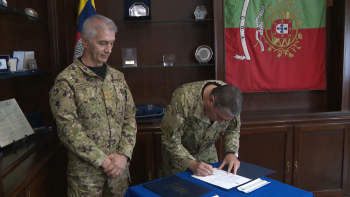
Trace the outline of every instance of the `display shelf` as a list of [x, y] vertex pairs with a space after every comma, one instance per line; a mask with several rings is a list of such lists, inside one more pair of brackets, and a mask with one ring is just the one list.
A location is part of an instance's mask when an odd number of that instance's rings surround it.
[[13, 13], [19, 16], [27, 17], [32, 21], [34, 21], [42, 23], [48, 24], [48, 22], [44, 20], [34, 17], [31, 16], [24, 13], [19, 10], [9, 7], [8, 7], [1, 5], [0, 6], [0, 12], [4, 11], [7, 12]]
[[[176, 23], [185, 22], [189, 22], [194, 23], [192, 22], [201, 23], [208, 22], [212, 22], [215, 20], [213, 19], [176, 19], [172, 20], [133, 20], [117, 21], [113, 21], [117, 24], [128, 23]], [[77, 24], [75, 23], [67, 23], [68, 26], [77, 26]]]
[[196, 64], [192, 65], [182, 65], [166, 66], [138, 66], [122, 67], [114, 67], [117, 69], [130, 69], [135, 68], [133, 69], [142, 68], [167, 68], [182, 67], [201, 67], [216, 66], [213, 64]]
[[17, 77], [22, 77], [35, 75], [42, 74], [50, 72], [44, 69], [36, 69], [34, 70], [19, 71], [13, 72], [4, 72], [0, 73], [0, 79], [3, 79]]

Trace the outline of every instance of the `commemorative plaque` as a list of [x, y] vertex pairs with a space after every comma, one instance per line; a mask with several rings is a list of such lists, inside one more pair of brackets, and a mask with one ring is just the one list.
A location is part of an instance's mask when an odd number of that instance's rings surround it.
[[123, 61], [123, 67], [137, 66], [137, 57], [136, 48], [124, 48], [122, 49]]

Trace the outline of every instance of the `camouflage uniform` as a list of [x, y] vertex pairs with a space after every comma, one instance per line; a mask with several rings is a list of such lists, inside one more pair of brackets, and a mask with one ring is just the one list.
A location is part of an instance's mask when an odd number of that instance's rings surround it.
[[224, 132], [224, 144], [226, 152], [231, 152], [238, 153], [239, 146], [240, 116], [236, 117], [230, 121], [225, 121], [219, 125], [216, 120], [212, 124], [206, 115], [202, 101], [202, 89], [207, 82], [215, 82], [222, 85], [226, 84], [221, 81], [208, 80], [186, 84], [181, 86], [174, 92], [172, 100], [166, 111], [165, 115], [161, 124], [163, 151], [162, 176], [167, 176], [179, 173], [185, 171], [189, 165], [194, 160], [199, 161], [203, 161], [207, 163], [211, 163], [218, 162], [217, 153], [215, 147], [215, 142], [220, 138], [220, 134]]
[[[131, 93], [122, 74], [118, 71], [107, 65], [106, 72], [106, 76], [104, 80], [98, 76], [77, 59], [56, 77], [55, 83], [50, 92], [50, 103], [52, 112], [57, 124], [57, 129], [58, 135], [61, 141], [68, 149], [68, 177], [69, 184], [75, 181], [84, 179], [88, 180], [94, 177], [100, 177], [99, 181], [111, 182], [100, 167], [110, 153], [118, 153], [127, 156], [130, 162], [132, 156], [132, 152], [135, 145], [136, 129], [135, 114], [136, 110]], [[121, 182], [117, 179], [123, 179], [124, 184], [123, 188], [128, 186], [127, 178], [129, 177], [128, 162], [125, 171], [113, 182]], [[82, 186], [88, 188], [93, 187], [95, 183]], [[94, 196], [94, 194], [84, 194], [80, 193], [76, 195]], [[74, 184], [68, 187], [72, 188]]]

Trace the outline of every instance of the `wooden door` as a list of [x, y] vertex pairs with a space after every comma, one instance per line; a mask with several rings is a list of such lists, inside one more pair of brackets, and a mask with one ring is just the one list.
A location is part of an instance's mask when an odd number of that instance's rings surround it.
[[349, 149], [348, 145], [349, 139], [349, 124], [341, 123], [329, 123], [327, 124], [301, 125], [295, 127], [294, 144], [293, 182], [293, 185], [302, 189], [313, 192], [317, 196], [334, 196], [344, 194], [347, 192], [348, 177], [348, 159]]
[[136, 144], [133, 153], [131, 163], [129, 168], [130, 170], [130, 174], [132, 183], [129, 185], [132, 186], [144, 183], [155, 179], [154, 164], [154, 143], [153, 136], [152, 132], [139, 132], [141, 133], [137, 133], [136, 140]]
[[239, 160], [253, 164], [270, 169], [276, 171], [276, 173], [266, 176], [278, 181], [286, 183], [291, 185], [292, 175], [291, 170], [292, 160], [293, 142], [292, 144], [293, 137], [293, 133], [292, 126], [276, 126], [272, 127], [260, 127], [242, 128], [241, 131], [240, 141], [239, 156]]

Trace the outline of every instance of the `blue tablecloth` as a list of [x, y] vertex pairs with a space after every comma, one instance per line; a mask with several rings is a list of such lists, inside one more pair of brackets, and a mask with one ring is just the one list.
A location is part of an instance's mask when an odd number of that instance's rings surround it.
[[[313, 197], [315, 196], [311, 193], [289, 185], [264, 177], [260, 178], [271, 182], [271, 183], [263, 187], [248, 194], [239, 191], [235, 188], [228, 191], [219, 188], [214, 186], [209, 185], [196, 179], [189, 177], [193, 174], [187, 171], [187, 172], [180, 173], [175, 176], [177, 176], [188, 181], [192, 182], [210, 189], [213, 191], [202, 196], [205, 197], [212, 197], [216, 195], [220, 197], [228, 197], [232, 196], [237, 197]], [[125, 197], [158, 197], [161, 196], [147, 189], [141, 184], [133, 187], [130, 187], [127, 191]], [[214, 164], [213, 166], [218, 166], [218, 164]]]

